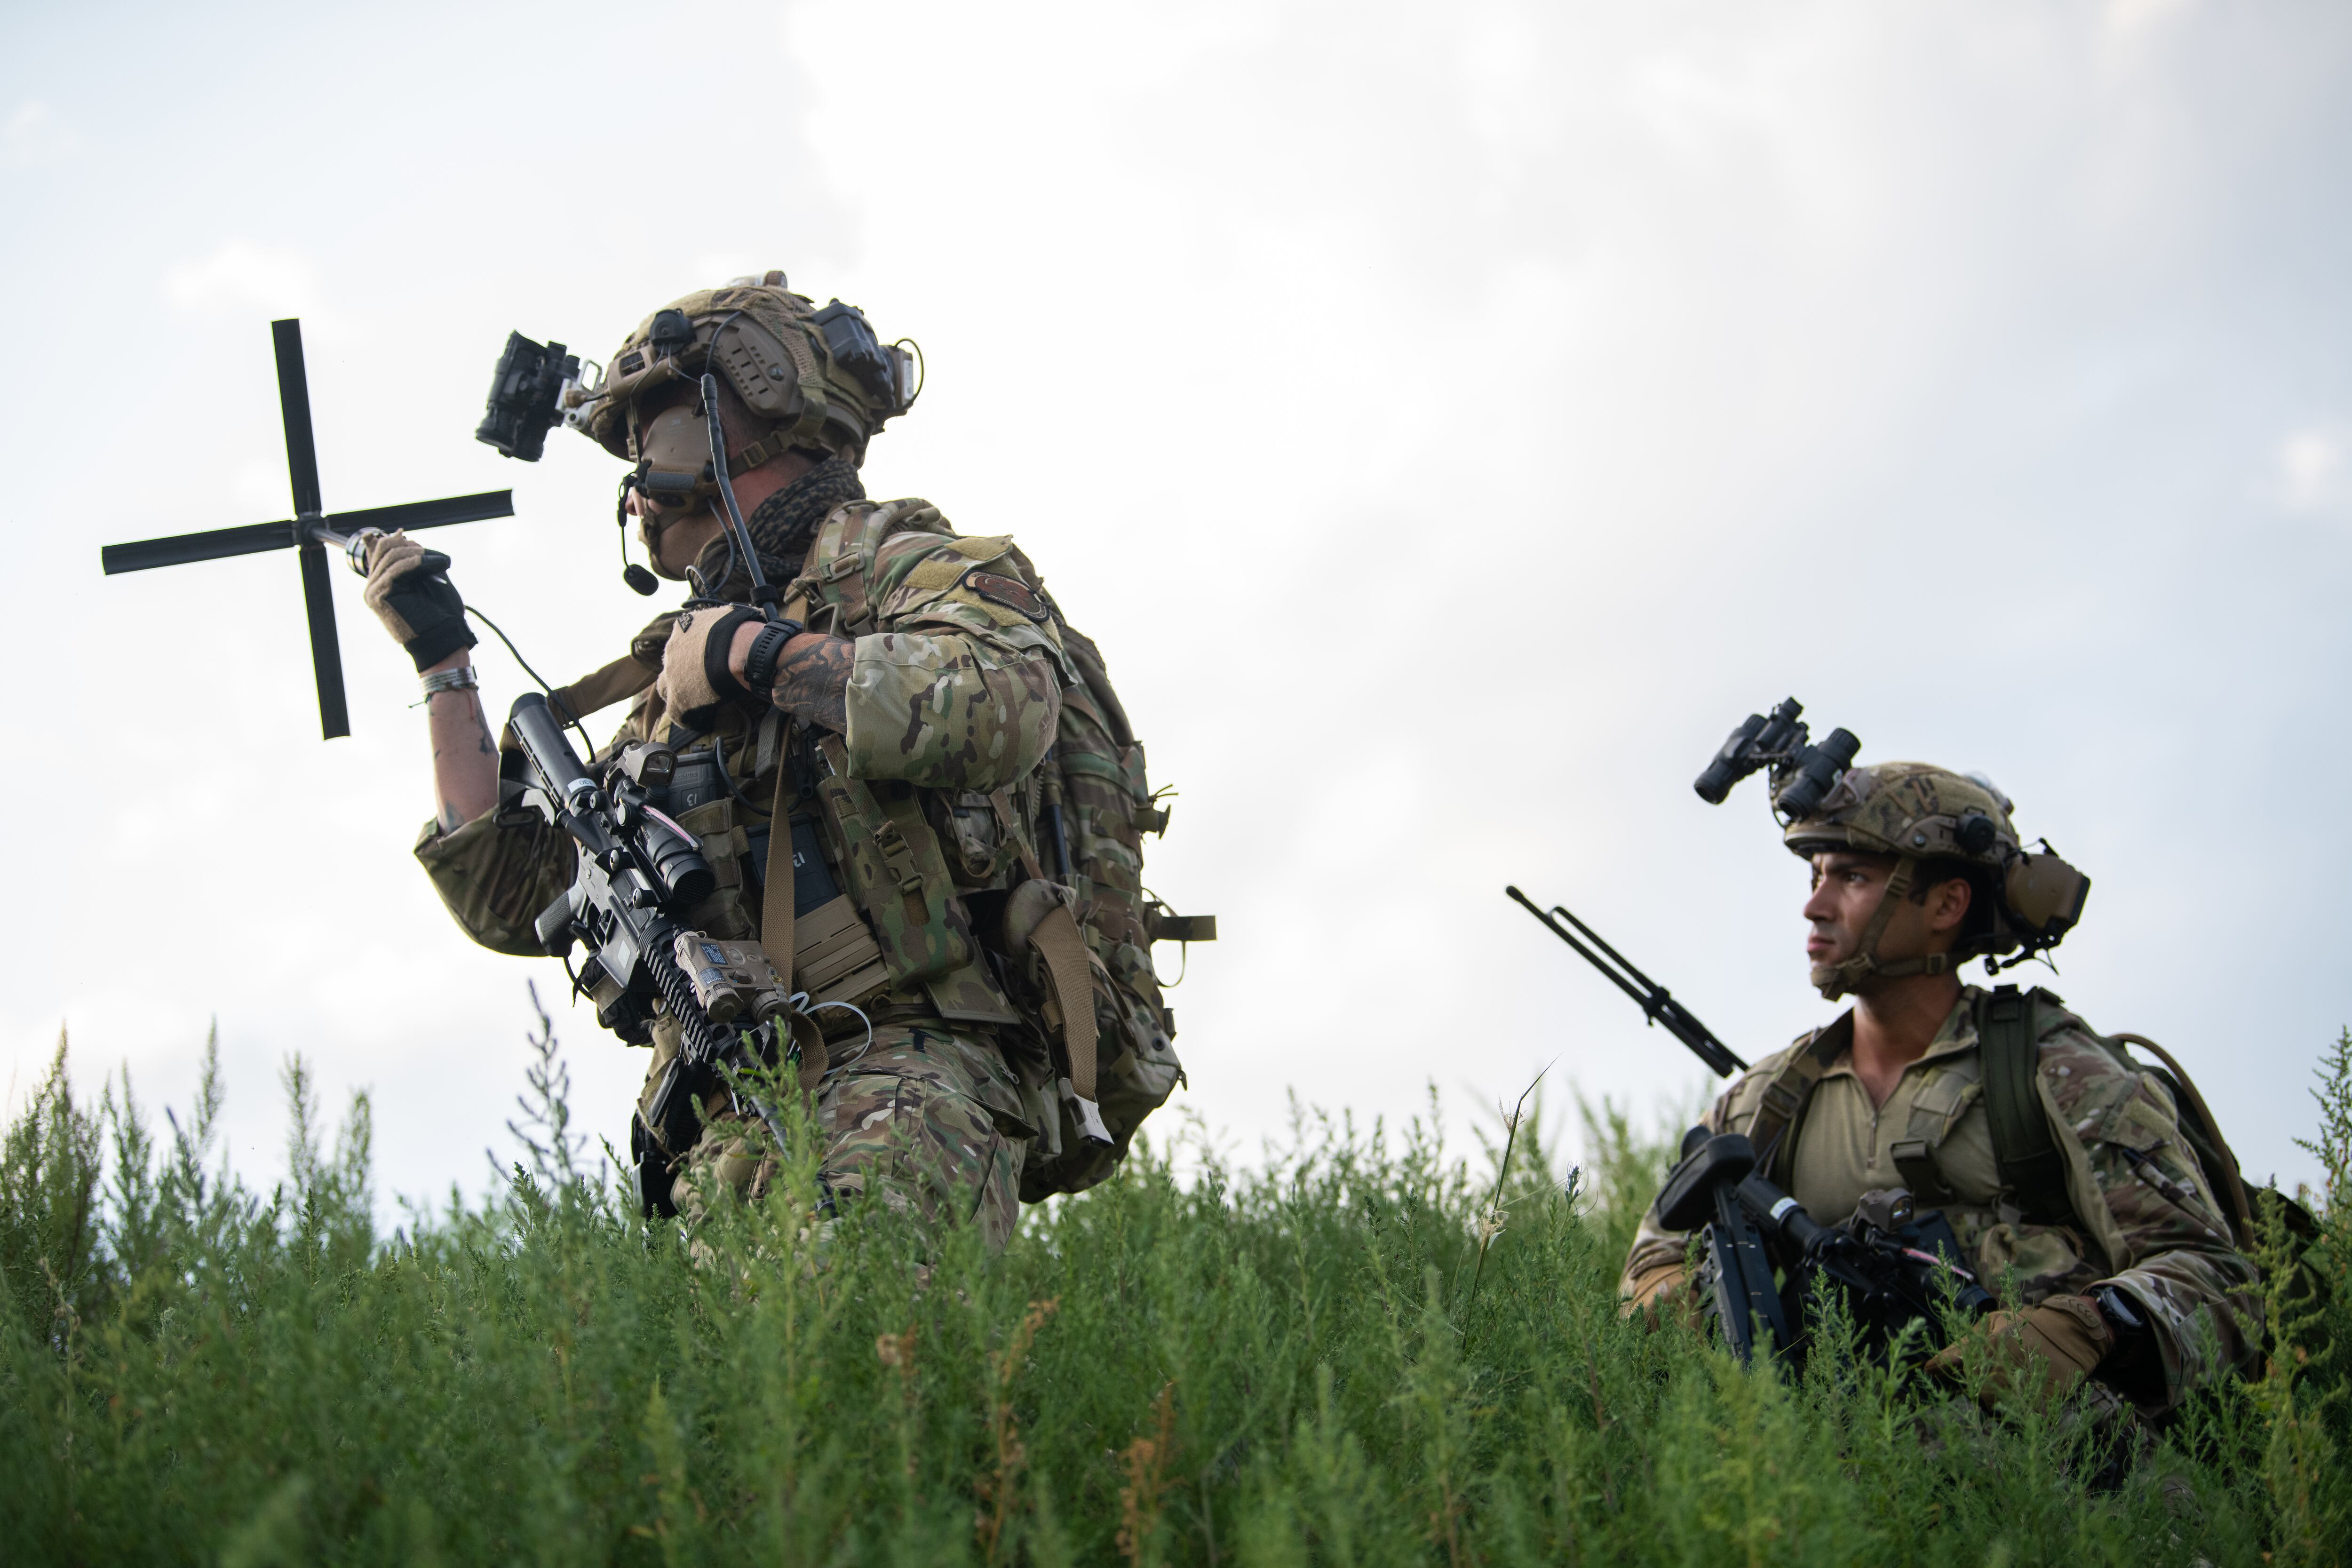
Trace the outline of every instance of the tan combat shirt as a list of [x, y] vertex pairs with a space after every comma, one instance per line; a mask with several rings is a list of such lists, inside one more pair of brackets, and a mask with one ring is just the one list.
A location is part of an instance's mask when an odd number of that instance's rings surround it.
[[[1850, 1216], [1864, 1191], [1902, 1185], [1947, 1215], [1979, 1279], [2012, 1307], [2112, 1282], [2143, 1308], [2159, 1340], [2168, 1379], [2162, 1409], [2245, 1359], [2259, 1342], [2260, 1307], [2255, 1268], [2237, 1250], [2195, 1155], [2182, 1140], [2169, 1093], [2061, 1006], [2039, 1008], [2039, 1088], [2067, 1174], [2076, 1226], [2026, 1225], [2001, 1186], [1983, 1099], [1975, 1017], [1981, 989], [1967, 987], [1924, 1056], [1906, 1066], [1885, 1105], [1875, 1106], [1845, 1055], [1823, 1071], [1795, 1129], [1795, 1144], [1772, 1173], [1816, 1221], [1833, 1225]], [[1620, 1286], [1630, 1306], [1684, 1279], [1688, 1237], [1661, 1228], [1654, 1207], [1643, 1219]], [[1748, 1131], [1776, 1072], [1818, 1037], [1810, 1034], [1737, 1079], [1703, 1119], [1711, 1131]], [[1911, 1171], [1898, 1164], [1897, 1144], [1910, 1145]]]

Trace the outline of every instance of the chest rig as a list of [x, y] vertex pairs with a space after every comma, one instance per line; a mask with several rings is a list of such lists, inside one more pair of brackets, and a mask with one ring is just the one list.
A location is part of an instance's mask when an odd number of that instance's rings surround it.
[[[917, 788], [897, 780], [855, 778], [839, 736], [801, 733], [793, 737], [796, 780], [778, 786], [809, 819], [843, 889], [832, 906], [811, 915], [808, 962], [821, 969], [837, 968], [856, 944], [853, 927], [865, 926], [890, 986], [900, 994], [919, 992], [940, 1019], [1016, 1029], [1024, 1020], [987, 962], [974, 895], [1009, 893], [1024, 857], [1033, 860], [1034, 790], [1027, 783], [992, 795]], [[910, 577], [954, 579], [976, 562], [1004, 553], [1003, 540], [955, 540], [937, 510], [919, 500], [852, 503], [834, 510], [818, 531], [803, 575], [792, 585], [790, 613], [813, 630], [856, 637], [878, 632], [874, 607]], [[881, 559], [885, 543], [914, 532], [951, 553], [946, 562], [912, 542], [891, 561]], [[812, 969], [806, 984], [814, 995], [829, 976]], [[833, 984], [845, 1001], [857, 975]]]
[[[1137, 1126], [1171, 1093], [1182, 1072], [1148, 950], [1153, 939], [1213, 941], [1213, 917], [1177, 917], [1142, 893], [1140, 835], [1165, 830], [1169, 815], [1145, 781], [1142, 756], [1093, 645], [1067, 627], [1009, 537], [956, 537], [937, 510], [922, 500], [853, 501], [827, 516], [789, 594], [785, 613], [812, 629], [853, 637], [881, 632], [877, 610], [902, 590], [1013, 606], [1039, 631], [1014, 634], [1052, 651], [1063, 698], [1059, 731], [1044, 764], [1013, 785], [987, 794], [854, 777], [841, 737], [798, 728], [773, 712], [680, 752], [674, 816], [697, 837], [723, 883], [695, 916], [712, 935], [757, 938], [793, 990], [805, 992], [833, 1040], [857, 1028], [856, 1015], [824, 1005], [850, 1003], [870, 1018], [928, 1016], [978, 1027], [997, 1044], [1021, 1080], [1037, 1137], [1022, 1172], [1024, 1201], [1094, 1184], [1118, 1165]], [[632, 655], [552, 696], [560, 712], [587, 712], [646, 689], [659, 667], [664, 620], [639, 635]], [[647, 698], [632, 715], [622, 738], [644, 738], [662, 721]]]
[[[2061, 999], [2045, 990], [2000, 985], [1976, 1002], [1977, 1070], [1972, 1074], [1957, 1062], [1916, 1095], [1905, 1137], [1890, 1150], [1905, 1184], [1924, 1205], [1953, 1201], [1934, 1158], [1937, 1147], [1980, 1098], [2005, 1199], [2028, 1224], [2084, 1228], [2068, 1184], [2066, 1163], [2037, 1085], [2043, 1019], [2063, 1010]], [[2252, 1205], [2236, 1158], [2198, 1089], [2179, 1063], [2154, 1041], [2135, 1033], [2102, 1037], [2108, 1049], [2128, 1069], [2157, 1079], [2174, 1103], [2182, 1137], [2202, 1170], [2242, 1245], [2253, 1241]], [[1761, 1166], [1787, 1177], [1811, 1093], [1828, 1068], [1852, 1047], [1853, 1021], [1850, 1011], [1824, 1028], [1779, 1068], [1763, 1087], [1748, 1132]], [[2146, 1048], [2163, 1064], [2151, 1069], [2129, 1058], [2126, 1044]]]

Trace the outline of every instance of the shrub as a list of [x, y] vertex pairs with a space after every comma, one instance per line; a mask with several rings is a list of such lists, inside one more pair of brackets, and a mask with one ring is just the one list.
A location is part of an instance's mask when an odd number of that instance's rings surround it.
[[2094, 1495], [2073, 1479], [2066, 1430], [1921, 1420], [1940, 1407], [1911, 1382], [1818, 1355], [1801, 1381], [1743, 1369], [1686, 1331], [1622, 1321], [1613, 1294], [1625, 1237], [1664, 1154], [1612, 1111], [1587, 1117], [1586, 1179], [1563, 1168], [1528, 1118], [1490, 1151], [1480, 1178], [1422, 1121], [1397, 1130], [1305, 1110], [1260, 1168], [1234, 1167], [1196, 1131], [1138, 1153], [1111, 1183], [1033, 1211], [1002, 1258], [963, 1231], [923, 1238], [879, 1211], [814, 1224], [806, 1160], [762, 1205], [723, 1205], [693, 1239], [642, 1218], [572, 1130], [554, 1041], [541, 1031], [515, 1170], [492, 1200], [415, 1212], [388, 1238], [373, 1223], [363, 1099], [329, 1152], [299, 1066], [286, 1074], [293, 1131], [289, 1182], [261, 1194], [215, 1160], [221, 1085], [212, 1054], [189, 1121], [152, 1139], [122, 1079], [87, 1110], [70, 1093], [63, 1053], [7, 1134], [0, 1176], [0, 1529], [12, 1562], [1183, 1563], [2033, 1563], [2342, 1561], [2347, 1542], [2344, 1447], [2345, 1182], [2352, 1163], [2352, 1035], [2322, 1072], [2323, 1239], [2309, 1256], [2337, 1289], [2306, 1308], [2261, 1382], [2210, 1396], [2117, 1489]]

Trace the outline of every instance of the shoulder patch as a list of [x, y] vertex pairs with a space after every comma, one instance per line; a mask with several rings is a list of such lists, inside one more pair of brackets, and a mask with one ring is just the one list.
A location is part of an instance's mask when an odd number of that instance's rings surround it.
[[963, 574], [959, 585], [980, 598], [1009, 609], [1038, 624], [1045, 623], [1050, 613], [1039, 596], [1024, 584], [1014, 578], [974, 567]]

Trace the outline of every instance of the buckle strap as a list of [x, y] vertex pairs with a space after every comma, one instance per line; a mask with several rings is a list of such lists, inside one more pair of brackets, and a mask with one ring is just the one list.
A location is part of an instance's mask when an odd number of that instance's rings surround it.
[[2021, 993], [2015, 985], [2002, 985], [1983, 999], [1978, 1021], [1979, 1048], [1983, 1068], [1983, 1098], [1993, 1152], [2002, 1182], [2026, 1219], [2038, 1224], [2072, 1224], [2077, 1221], [2066, 1184], [2064, 1161], [2054, 1142], [2038, 1089], [2037, 993]]
[[1951, 1202], [1953, 1195], [1944, 1181], [1932, 1147], [1923, 1138], [1896, 1141], [1891, 1147], [1891, 1155], [1906, 1186], [1922, 1206], [1939, 1205]]

